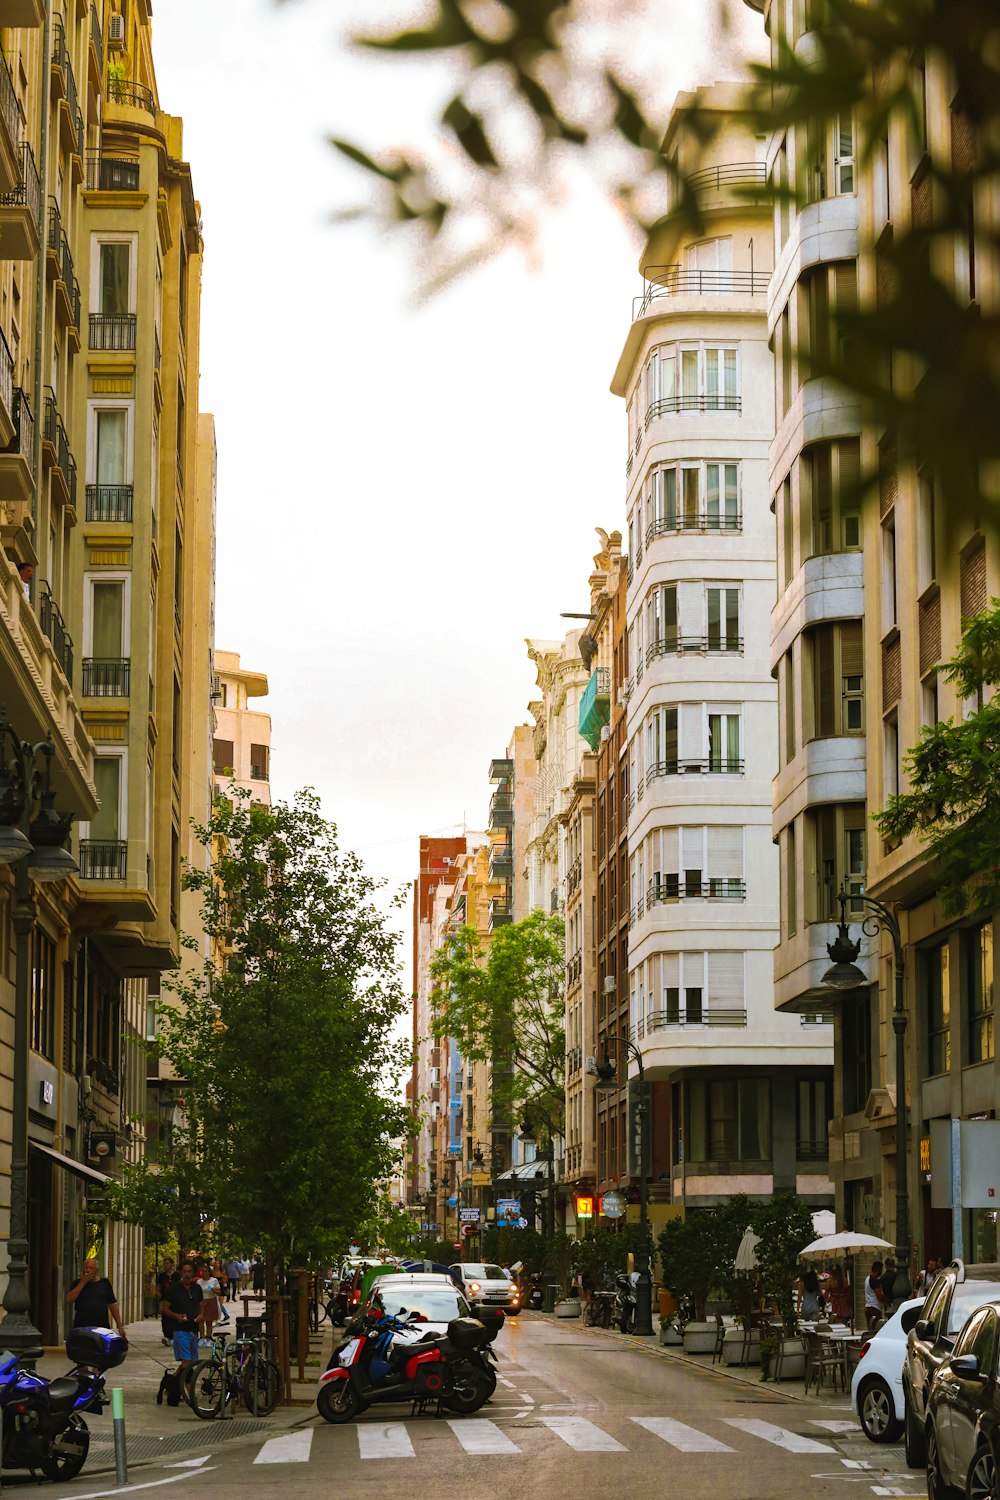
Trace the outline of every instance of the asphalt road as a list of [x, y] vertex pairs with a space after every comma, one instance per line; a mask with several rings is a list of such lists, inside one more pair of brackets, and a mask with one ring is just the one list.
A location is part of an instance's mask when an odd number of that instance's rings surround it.
[[[663, 1359], [632, 1340], [528, 1316], [509, 1321], [496, 1345], [501, 1379], [493, 1400], [474, 1418], [408, 1420], [408, 1406], [375, 1408], [353, 1424], [334, 1428], [316, 1418], [275, 1439], [212, 1447], [212, 1426], [206, 1425], [205, 1448], [182, 1466], [136, 1469], [126, 1491], [106, 1479], [81, 1479], [69, 1486], [45, 1484], [46, 1497], [80, 1500], [131, 1494], [175, 1500], [256, 1500], [257, 1496], [312, 1497], [375, 1492], [387, 1500], [472, 1500], [486, 1492], [496, 1500], [556, 1500], [617, 1492], [641, 1500], [680, 1495], [685, 1500], [802, 1500], [867, 1500], [870, 1495], [916, 1500], [925, 1493], [924, 1475], [906, 1470], [900, 1448], [871, 1445], [846, 1417], [844, 1404], [796, 1400], [764, 1386], [741, 1384], [712, 1371]], [[4, 1482], [5, 1495], [21, 1489]]]

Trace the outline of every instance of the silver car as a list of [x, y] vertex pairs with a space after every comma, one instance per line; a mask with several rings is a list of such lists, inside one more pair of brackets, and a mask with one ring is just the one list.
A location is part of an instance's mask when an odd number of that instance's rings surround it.
[[502, 1307], [509, 1317], [518, 1315], [521, 1309], [520, 1288], [498, 1265], [487, 1263], [456, 1263], [449, 1267], [452, 1277], [462, 1288], [469, 1301], [474, 1305]]

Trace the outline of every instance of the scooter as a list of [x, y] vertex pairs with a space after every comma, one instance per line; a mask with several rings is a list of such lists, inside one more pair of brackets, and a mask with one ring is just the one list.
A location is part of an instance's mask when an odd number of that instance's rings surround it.
[[616, 1276], [616, 1285], [614, 1319], [622, 1333], [629, 1333], [634, 1325], [636, 1310], [636, 1296], [634, 1278], [635, 1273], [621, 1273]]
[[532, 1275], [527, 1301], [528, 1308], [534, 1310], [539, 1310], [543, 1307], [544, 1301], [544, 1296], [541, 1277], [536, 1273]]
[[413, 1415], [421, 1414], [432, 1403], [440, 1416], [442, 1407], [465, 1415], [475, 1412], [489, 1399], [496, 1387], [496, 1376], [489, 1362], [496, 1362], [485, 1326], [475, 1318], [457, 1318], [449, 1321], [447, 1336], [421, 1335], [415, 1313], [406, 1318], [368, 1315], [353, 1326], [353, 1333], [334, 1354], [330, 1366], [321, 1378], [316, 1407], [324, 1420], [337, 1425], [351, 1420], [372, 1404], [411, 1401]]
[[0, 1442], [0, 1469], [29, 1469], [34, 1477], [38, 1472], [52, 1480], [71, 1480], [80, 1473], [88, 1457], [90, 1436], [81, 1412], [90, 1410], [98, 1414], [111, 1402], [105, 1391], [104, 1373], [122, 1363], [128, 1351], [127, 1340], [105, 1328], [78, 1328], [71, 1331], [66, 1341], [67, 1356], [76, 1363], [66, 1376], [50, 1381], [19, 1365], [17, 1356], [9, 1352], [0, 1354], [0, 1415], [3, 1421]]

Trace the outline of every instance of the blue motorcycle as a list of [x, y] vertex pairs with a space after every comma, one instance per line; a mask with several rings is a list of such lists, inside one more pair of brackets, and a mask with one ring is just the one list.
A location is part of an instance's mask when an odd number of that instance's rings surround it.
[[122, 1363], [128, 1351], [127, 1340], [105, 1328], [79, 1328], [72, 1330], [66, 1341], [67, 1356], [76, 1363], [66, 1376], [50, 1381], [19, 1365], [17, 1355], [0, 1353], [0, 1416], [2, 1420], [1, 1470], [25, 1469], [53, 1480], [71, 1480], [80, 1473], [88, 1456], [90, 1437], [82, 1412], [89, 1410], [99, 1413], [111, 1400], [105, 1393], [104, 1373]]

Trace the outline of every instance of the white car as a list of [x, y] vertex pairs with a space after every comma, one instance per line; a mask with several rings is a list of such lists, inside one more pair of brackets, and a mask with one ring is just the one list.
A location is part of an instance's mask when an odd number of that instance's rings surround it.
[[895, 1441], [902, 1434], [904, 1423], [904, 1401], [902, 1381], [902, 1371], [906, 1353], [907, 1334], [916, 1317], [916, 1311], [923, 1306], [924, 1297], [906, 1300], [879, 1330], [862, 1345], [851, 1385], [852, 1406], [856, 1410], [865, 1436], [873, 1442], [886, 1443]]
[[449, 1267], [452, 1276], [474, 1307], [502, 1307], [508, 1316], [517, 1316], [520, 1311], [520, 1292], [517, 1284], [504, 1271], [502, 1267], [489, 1263], [456, 1263]]

